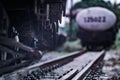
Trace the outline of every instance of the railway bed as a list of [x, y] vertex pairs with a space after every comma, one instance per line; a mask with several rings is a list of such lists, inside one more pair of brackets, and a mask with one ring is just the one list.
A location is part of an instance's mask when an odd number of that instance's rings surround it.
[[100, 76], [101, 72], [102, 74], [101, 70], [103, 65], [103, 60], [105, 52], [105, 51], [96, 52], [92, 52], [80, 51], [82, 52], [77, 51], [77, 52], [72, 53], [68, 55], [58, 58], [43, 62], [35, 64], [25, 68], [19, 70], [5, 75], [1, 76], [0, 80], [9, 80], [7, 79], [12, 80], [84, 80], [93, 79], [98, 80]]

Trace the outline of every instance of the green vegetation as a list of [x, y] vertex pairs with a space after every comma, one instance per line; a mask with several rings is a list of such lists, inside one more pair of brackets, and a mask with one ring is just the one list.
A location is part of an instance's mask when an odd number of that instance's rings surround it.
[[120, 34], [119, 32], [116, 36], [116, 40], [114, 46], [112, 47], [117, 48], [119, 49], [120, 47]]

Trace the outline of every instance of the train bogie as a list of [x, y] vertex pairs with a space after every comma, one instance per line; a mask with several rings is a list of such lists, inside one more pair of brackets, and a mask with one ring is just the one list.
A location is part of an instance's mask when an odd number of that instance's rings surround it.
[[101, 31], [97, 32], [99, 31], [95, 32], [96, 31], [92, 32], [94, 31], [90, 31], [83, 29], [80, 28], [78, 32], [78, 37], [81, 39], [81, 43], [83, 47], [85, 47], [89, 50], [101, 49], [105, 49], [108, 48], [114, 43], [115, 39], [116, 35], [115, 37], [116, 34], [113, 29], [110, 29], [105, 31]]

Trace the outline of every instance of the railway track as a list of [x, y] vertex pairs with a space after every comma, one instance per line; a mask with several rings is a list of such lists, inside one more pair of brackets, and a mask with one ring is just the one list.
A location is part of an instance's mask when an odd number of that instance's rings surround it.
[[[68, 55], [64, 56], [54, 59], [41, 63], [38, 63], [22, 69], [16, 71], [5, 75], [1, 76], [0, 80], [83, 80], [81, 79], [87, 80], [89, 77], [89, 79], [93, 79], [90, 74], [92, 73], [93, 74], [97, 71], [99, 74], [100, 70], [101, 65], [102, 67], [102, 62], [104, 55], [105, 51], [95, 52], [79, 51], [77, 51]], [[98, 75], [97, 77], [99, 77]]]

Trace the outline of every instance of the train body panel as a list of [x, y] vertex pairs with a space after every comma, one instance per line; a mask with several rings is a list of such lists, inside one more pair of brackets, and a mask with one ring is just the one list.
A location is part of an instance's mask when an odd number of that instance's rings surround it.
[[92, 7], [84, 9], [78, 13], [76, 17], [76, 21], [79, 26], [80, 27], [84, 29], [95, 31], [101, 31], [106, 30], [110, 28], [115, 24], [116, 20], [116, 15], [111, 11], [105, 8], [101, 7]]

